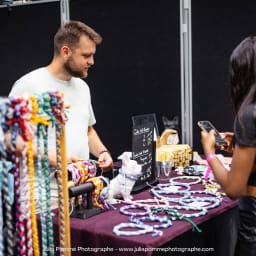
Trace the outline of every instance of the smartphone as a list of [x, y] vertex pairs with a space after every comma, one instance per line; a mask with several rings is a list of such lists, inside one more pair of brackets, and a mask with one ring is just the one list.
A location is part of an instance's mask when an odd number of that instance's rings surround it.
[[215, 138], [216, 142], [216, 144], [220, 145], [224, 145], [228, 144], [221, 138], [221, 136], [218, 131], [212, 124], [210, 121], [198, 121], [198, 126], [202, 129], [208, 131], [206, 132], [210, 132], [210, 130], [215, 130], [216, 134]]

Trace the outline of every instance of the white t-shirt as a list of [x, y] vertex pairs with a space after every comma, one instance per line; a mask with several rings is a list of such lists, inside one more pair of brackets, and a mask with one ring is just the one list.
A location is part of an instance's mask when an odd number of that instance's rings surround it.
[[[40, 94], [49, 91], [60, 91], [64, 93], [64, 103], [71, 106], [65, 111], [67, 115], [68, 119], [65, 126], [66, 150], [67, 154], [73, 155], [78, 158], [89, 159], [88, 130], [88, 126], [93, 126], [96, 122], [91, 103], [90, 91], [88, 85], [81, 79], [72, 77], [70, 81], [64, 81], [56, 78], [45, 68], [39, 68], [25, 75], [16, 81], [10, 93], [10, 96], [20, 96], [26, 94], [33, 94], [37, 93]], [[48, 129], [48, 149], [52, 151], [56, 151], [56, 139], [55, 128], [51, 124]], [[51, 178], [51, 198], [55, 201], [58, 197], [56, 180], [53, 172]], [[34, 185], [34, 198], [39, 199], [38, 183], [37, 176], [35, 176]]]
[[[18, 96], [26, 94], [33, 94], [38, 93], [38, 94], [49, 91], [60, 91], [64, 93], [64, 103], [71, 106], [66, 111], [68, 119], [65, 126], [66, 140], [66, 152], [78, 158], [89, 159], [88, 132], [88, 126], [93, 126], [96, 122], [91, 103], [90, 91], [88, 85], [81, 79], [72, 77], [71, 80], [67, 81], [60, 80], [56, 78], [45, 68], [39, 68], [25, 75], [16, 81], [10, 93], [10, 96]], [[55, 130], [51, 125], [48, 130], [48, 150], [56, 151]]]

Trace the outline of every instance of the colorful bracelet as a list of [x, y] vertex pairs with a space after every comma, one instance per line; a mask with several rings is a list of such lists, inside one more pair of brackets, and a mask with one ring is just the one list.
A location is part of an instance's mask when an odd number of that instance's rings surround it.
[[209, 161], [213, 158], [217, 158], [217, 155], [215, 154], [209, 154], [206, 160], [207, 160], [208, 165], [209, 163]]
[[208, 169], [206, 171], [204, 178], [207, 179], [208, 179], [209, 175], [210, 175], [211, 169], [209, 163], [209, 161], [213, 158], [217, 158], [217, 155], [215, 154], [210, 154], [209, 156], [208, 154], [207, 161], [208, 165]]
[[104, 149], [99, 152], [99, 156], [103, 153], [108, 152], [108, 153], [110, 152], [106, 149]]

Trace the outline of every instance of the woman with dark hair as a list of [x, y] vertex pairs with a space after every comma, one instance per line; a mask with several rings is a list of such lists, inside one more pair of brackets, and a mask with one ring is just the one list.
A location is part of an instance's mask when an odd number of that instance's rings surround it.
[[234, 128], [234, 139], [231, 133], [226, 133], [225, 139], [227, 143], [226, 149], [233, 149], [233, 154], [232, 163], [230, 171], [225, 168], [215, 155], [215, 133], [212, 129], [208, 134], [205, 130], [201, 132], [203, 146], [205, 155], [216, 179], [230, 198], [235, 199], [239, 198], [239, 203], [240, 225], [236, 250], [236, 255], [256, 255], [256, 167], [255, 163], [256, 159], [256, 82], [255, 78], [256, 74], [256, 37], [248, 37], [241, 42], [233, 51], [230, 58], [230, 78], [232, 103], [235, 115]]

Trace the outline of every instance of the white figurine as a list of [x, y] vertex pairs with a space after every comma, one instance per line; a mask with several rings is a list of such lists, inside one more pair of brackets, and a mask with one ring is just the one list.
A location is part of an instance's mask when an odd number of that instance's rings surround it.
[[129, 152], [125, 152], [118, 158], [122, 160], [122, 166], [120, 170], [119, 169], [119, 174], [113, 179], [110, 181], [107, 199], [110, 203], [114, 203], [117, 201], [113, 198], [117, 198], [121, 195], [125, 201], [130, 201], [133, 197], [130, 195], [134, 185], [140, 174], [142, 169], [140, 165], [138, 165], [136, 161], [130, 159], [131, 157], [131, 153]]

